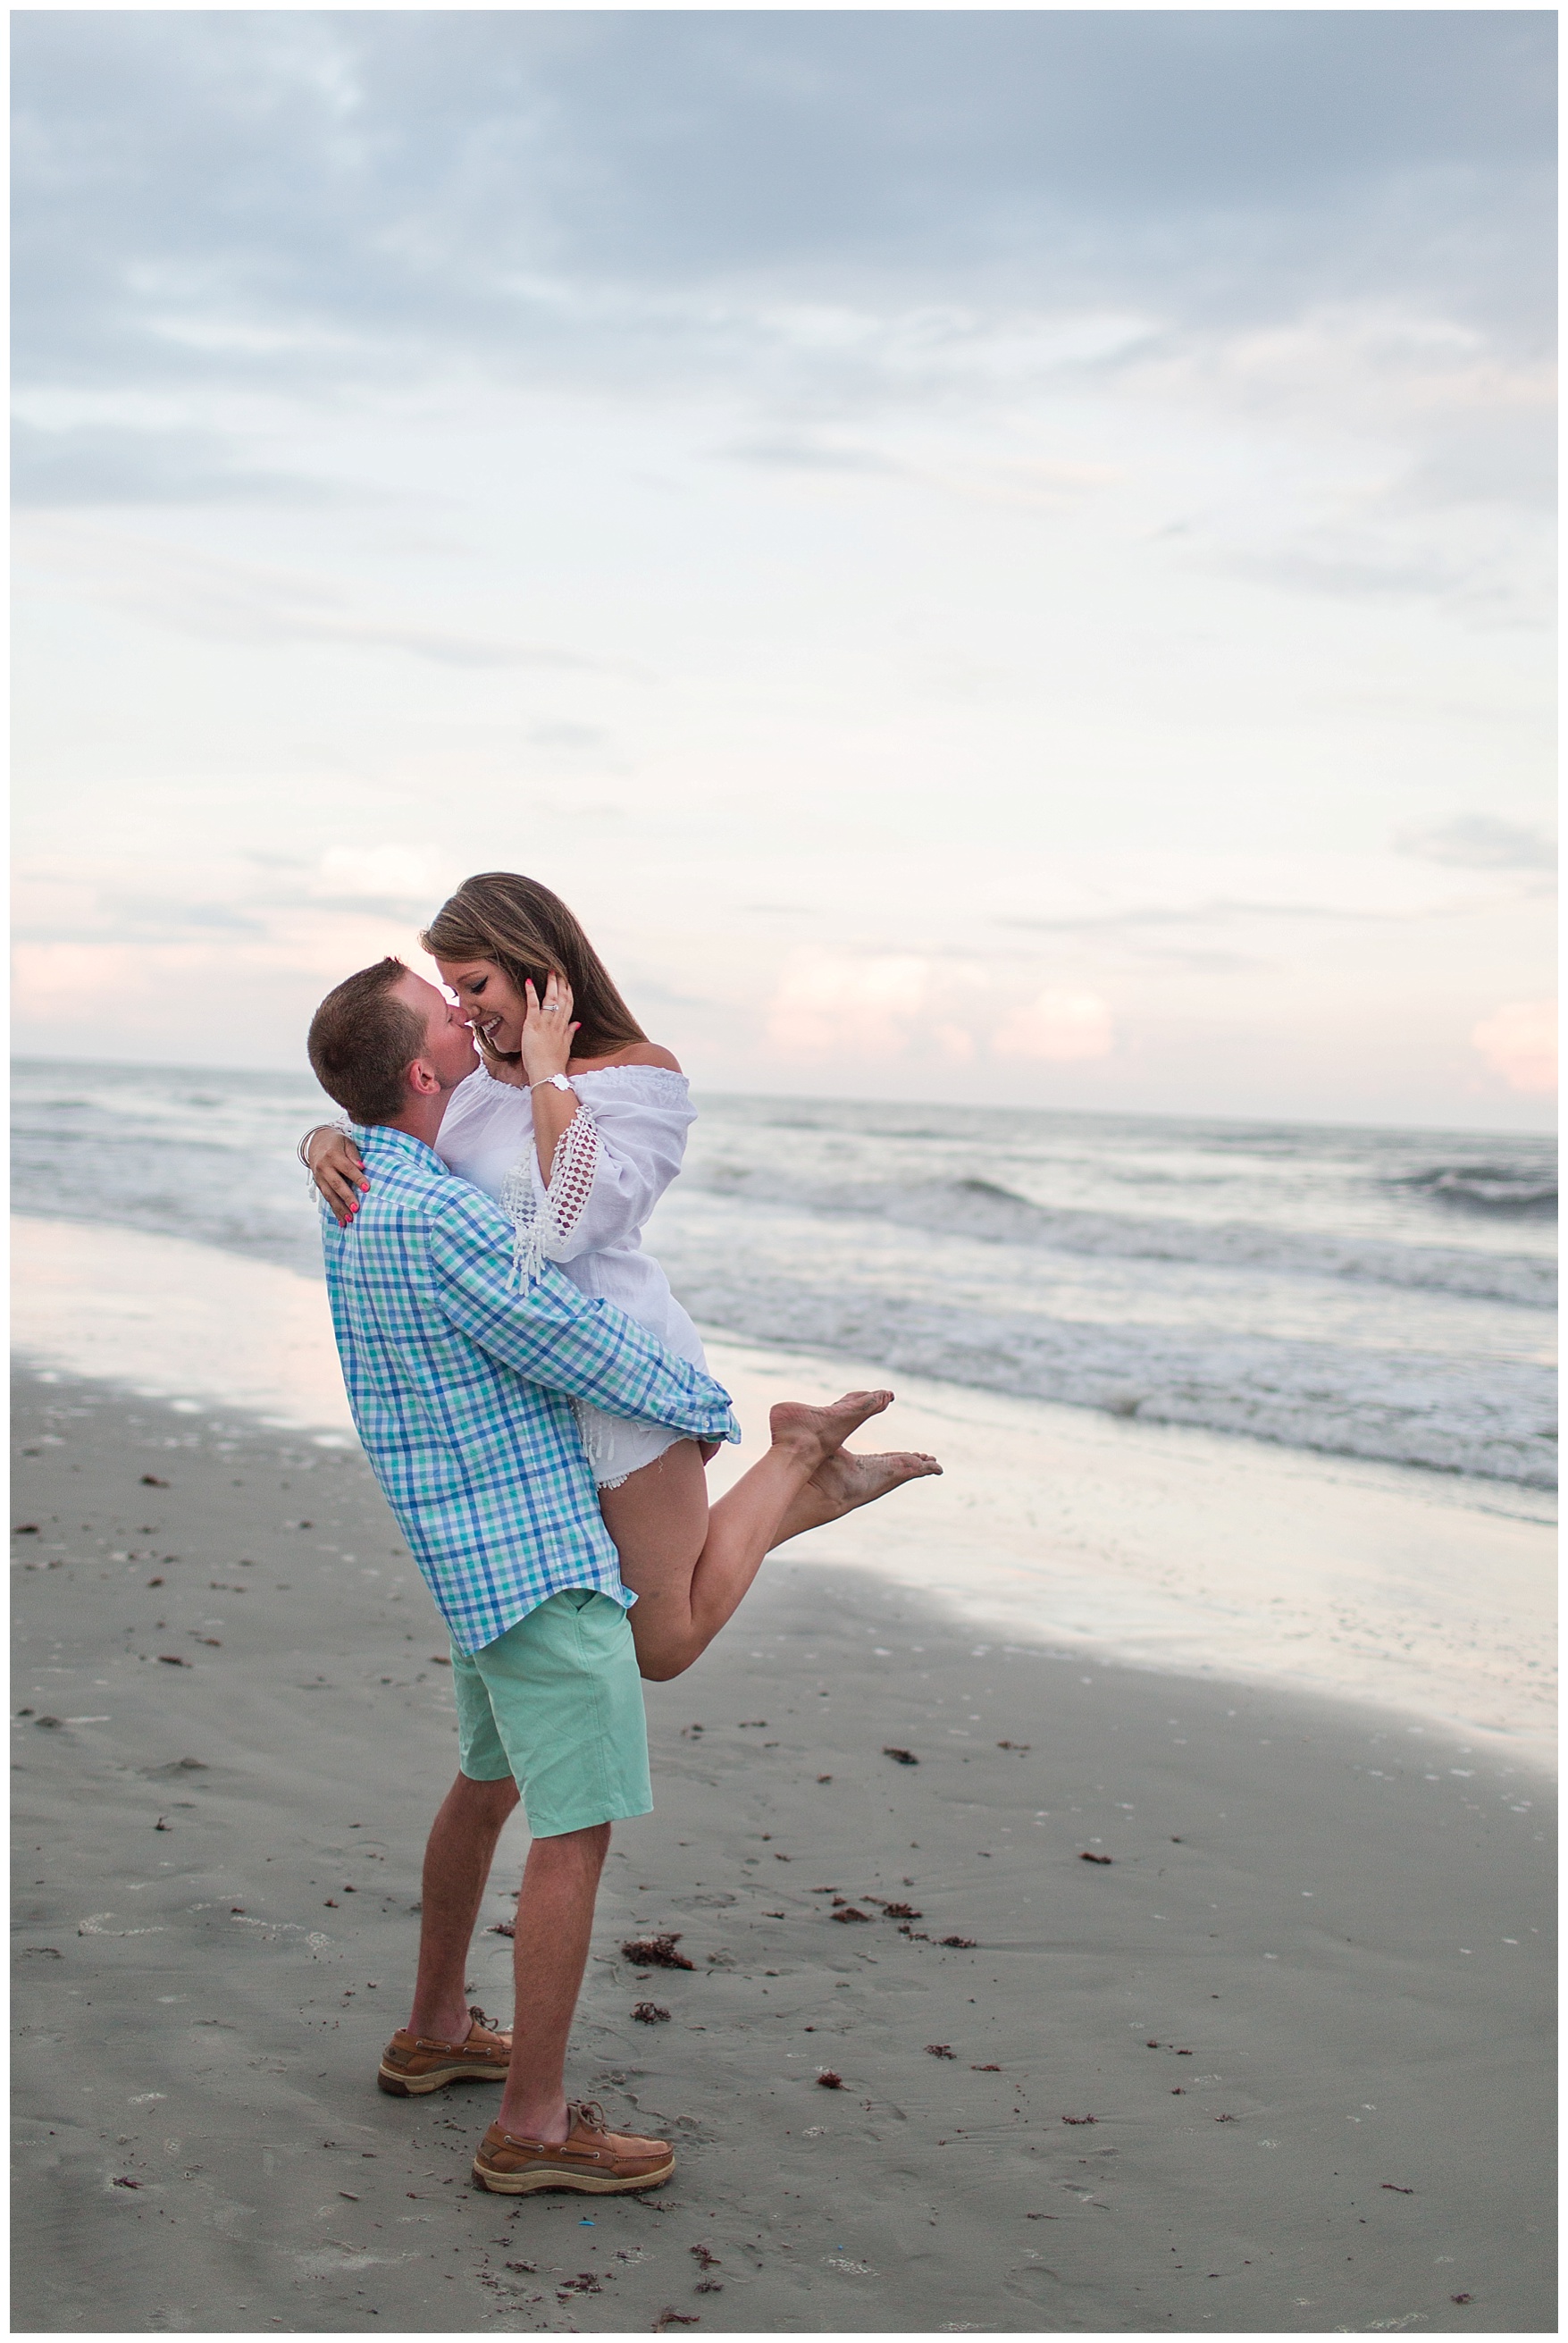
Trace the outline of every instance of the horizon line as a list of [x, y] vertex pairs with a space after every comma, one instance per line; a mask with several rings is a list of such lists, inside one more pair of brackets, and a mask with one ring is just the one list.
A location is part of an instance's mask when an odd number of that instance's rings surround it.
[[[1402, 1133], [1481, 1140], [1551, 1140], [1555, 1147], [1558, 1128], [1554, 1118], [1539, 1130], [1400, 1121], [1358, 1121], [1329, 1116], [1226, 1112], [1102, 1107], [1030, 1106], [946, 1097], [868, 1098], [796, 1091], [738, 1090], [693, 1085], [697, 1094], [729, 1100], [821, 1106], [901, 1107], [940, 1110], [958, 1104], [965, 1111], [990, 1114], [1182, 1124], [1204, 1123], [1242, 1128], [1252, 1126], [1350, 1132]], [[251, 1066], [41, 1054], [12, 1051], [11, 1066], [75, 1067], [229, 1080], [236, 1075], [316, 1081], [309, 1067]]]

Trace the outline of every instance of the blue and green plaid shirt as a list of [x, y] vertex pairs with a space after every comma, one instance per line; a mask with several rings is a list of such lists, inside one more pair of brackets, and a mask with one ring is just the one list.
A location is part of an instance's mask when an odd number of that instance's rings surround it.
[[326, 1271], [338, 1348], [354, 1420], [376, 1475], [459, 1651], [469, 1654], [494, 1641], [535, 1607], [565, 1588], [592, 1587], [629, 1606], [578, 1435], [571, 1398], [581, 1398], [613, 1414], [667, 1425], [696, 1438], [725, 1442], [740, 1436], [726, 1392], [605, 1301], [588, 1299], [551, 1264], [523, 1289], [511, 1282], [513, 1228], [498, 1206], [413, 1136], [383, 1125], [354, 1129], [372, 1184], [347, 1230], [321, 1208]]

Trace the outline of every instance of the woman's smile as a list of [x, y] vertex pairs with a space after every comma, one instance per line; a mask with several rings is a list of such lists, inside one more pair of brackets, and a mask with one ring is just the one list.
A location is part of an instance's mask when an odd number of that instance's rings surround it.
[[477, 960], [471, 961], [437, 960], [443, 982], [456, 998], [477, 1041], [495, 1054], [514, 1056], [520, 1047], [524, 1004], [505, 973], [492, 962]]

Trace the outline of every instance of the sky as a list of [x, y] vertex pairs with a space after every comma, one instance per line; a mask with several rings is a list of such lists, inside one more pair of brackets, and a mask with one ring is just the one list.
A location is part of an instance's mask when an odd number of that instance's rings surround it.
[[416, 931], [467, 872], [520, 869], [558, 890], [578, 913], [650, 1035], [674, 1048], [699, 1090], [1503, 1130], [1547, 1126], [1552, 1073], [1554, 18], [1549, 12], [22, 12], [14, 15], [16, 1032], [27, 1054], [297, 1069], [313, 1005], [339, 977], [389, 950], [420, 962]]

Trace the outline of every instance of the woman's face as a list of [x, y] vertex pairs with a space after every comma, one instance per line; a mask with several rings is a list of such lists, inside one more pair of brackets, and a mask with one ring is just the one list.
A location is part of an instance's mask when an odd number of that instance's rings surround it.
[[444, 984], [455, 993], [477, 1036], [499, 1055], [515, 1055], [519, 1050], [526, 1002], [507, 974], [493, 961], [477, 958], [454, 960], [440, 960], [437, 962]]

